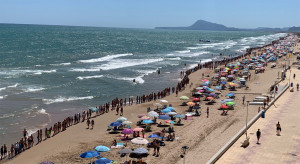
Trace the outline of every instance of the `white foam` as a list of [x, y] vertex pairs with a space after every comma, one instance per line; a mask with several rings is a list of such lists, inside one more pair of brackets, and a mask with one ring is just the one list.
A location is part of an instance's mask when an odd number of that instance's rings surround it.
[[199, 49], [199, 47], [187, 47], [187, 49], [192, 50]]
[[15, 88], [20, 84], [18, 83], [15, 84], [7, 87], [8, 88]]
[[159, 62], [164, 60], [163, 58], [160, 58], [156, 59], [123, 59], [115, 60], [111, 61], [106, 64], [101, 65], [97, 67], [92, 68], [94, 69], [109, 70], [110, 70], [114, 69], [130, 67], [139, 65], [143, 65], [152, 63]]
[[38, 128], [34, 128], [32, 129], [28, 129], [26, 130], [28, 134], [28, 136], [30, 136], [35, 133], [39, 130]]
[[0, 88], [0, 91], [7, 89], [5, 86], [4, 88]]
[[71, 63], [69, 62], [67, 63], [61, 63], [55, 64], [51, 64], [49, 65], [56, 66], [64, 66], [71, 65]]
[[16, 116], [13, 114], [3, 114], [1, 117], [0, 115], [0, 119], [12, 117]]
[[38, 110], [37, 113], [42, 114], [50, 115], [45, 111], [47, 110], [44, 109], [40, 109], [42, 110]]
[[142, 76], [140, 76], [133, 78], [127, 77], [120, 77], [114, 78], [120, 80], [124, 80], [133, 82], [134, 78], [135, 80], [136, 83], [140, 83], [141, 84], [145, 82], [142, 78]]
[[208, 51], [201, 51], [197, 52], [184, 54], [178, 54], [175, 56], [188, 57], [194, 57], [209, 53]]
[[166, 58], [169, 60], [181, 60], [181, 58], [180, 57], [177, 57], [173, 58]]
[[140, 73], [144, 75], [143, 76], [151, 74], [157, 72], [157, 70], [138, 70], [136, 71]]
[[75, 72], [97, 72], [101, 70], [100, 68], [73, 68], [68, 71]]
[[44, 73], [52, 73], [57, 71], [55, 70], [12, 70], [12, 72], [7, 73], [10, 74], [14, 75], [18, 74], [22, 74], [31, 73], [36, 75], [40, 75]]
[[3, 99], [9, 95], [3, 95], [5, 96], [0, 96], [0, 99]]
[[37, 67], [41, 67], [43, 65], [34, 65]]
[[184, 50], [180, 51], [174, 51], [177, 53], [183, 54], [191, 52], [190, 50]]
[[131, 53], [124, 53], [126, 54], [121, 54], [109, 55], [99, 58], [84, 60], [80, 60], [77, 62], [84, 63], [92, 63], [105, 61], [109, 61], [109, 60], [125, 56], [130, 56], [134, 54]]
[[36, 70], [38, 71], [34, 71], [32, 72], [36, 75], [40, 75], [44, 73], [52, 73], [57, 71], [55, 70]]
[[96, 75], [94, 76], [81, 76], [77, 77], [77, 79], [82, 80], [86, 79], [99, 78], [103, 77], [103, 75]]
[[24, 92], [36, 92], [41, 91], [46, 89], [47, 88], [43, 88], [41, 87], [42, 88], [32, 87], [33, 88], [30, 87], [26, 89], [25, 88]]
[[70, 97], [68, 98], [60, 96], [60, 97], [53, 99], [43, 99], [44, 103], [47, 104], [57, 103], [66, 102], [78, 100], [91, 99], [95, 98], [93, 96], [79, 97]]

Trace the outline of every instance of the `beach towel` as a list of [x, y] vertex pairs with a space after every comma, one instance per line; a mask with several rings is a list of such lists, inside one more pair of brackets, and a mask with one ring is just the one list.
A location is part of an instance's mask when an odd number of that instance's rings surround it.
[[117, 145], [115, 146], [111, 146], [111, 148], [123, 148], [124, 147], [124, 143], [117, 143]]

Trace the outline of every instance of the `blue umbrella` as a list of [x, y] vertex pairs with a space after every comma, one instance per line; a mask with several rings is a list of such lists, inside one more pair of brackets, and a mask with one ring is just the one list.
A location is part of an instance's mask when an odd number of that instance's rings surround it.
[[142, 123], [146, 124], [151, 123], [155, 123], [151, 120], [143, 120]]
[[140, 154], [144, 154], [148, 153], [148, 150], [147, 149], [140, 147], [142, 148], [138, 148], [136, 149], [131, 153]]
[[95, 157], [100, 156], [100, 153], [96, 151], [87, 151], [89, 152], [85, 152], [80, 155], [81, 158], [91, 158]]
[[99, 152], [106, 152], [110, 150], [108, 147], [100, 145], [100, 146], [95, 147], [95, 150]]
[[207, 86], [209, 84], [205, 83], [200, 84], [203, 86]]
[[227, 82], [226, 81], [222, 81], [221, 84], [226, 84]]
[[227, 102], [232, 101], [234, 101], [234, 99], [224, 99], [223, 101]]
[[161, 113], [168, 113], [172, 111], [169, 109], [163, 109], [162, 111], [161, 109]]
[[165, 120], [169, 120], [171, 117], [167, 115], [161, 115], [157, 118], [160, 119]]
[[230, 96], [231, 97], [235, 95], [230, 93], [225, 96]]
[[174, 111], [174, 107], [168, 107], [164, 109], [168, 109], [172, 111], [173, 109]]
[[93, 164], [108, 164], [112, 162], [111, 160], [103, 157], [104, 158], [100, 158], [93, 162]]
[[159, 138], [160, 136], [156, 134], [152, 134], [147, 137], [149, 138]]
[[178, 114], [173, 117], [175, 118], [182, 118], [186, 117], [182, 114]]
[[116, 122], [111, 123], [110, 126], [115, 127], [120, 126], [122, 123], [116, 121]]

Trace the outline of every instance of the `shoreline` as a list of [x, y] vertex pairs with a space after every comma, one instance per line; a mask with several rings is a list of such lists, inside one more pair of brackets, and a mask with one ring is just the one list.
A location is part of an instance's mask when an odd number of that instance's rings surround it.
[[[134, 108], [138, 108], [142, 107], [144, 110], [139, 112], [144, 113], [146, 110], [146, 106], [152, 106], [153, 101], [151, 102], [147, 102], [143, 104], [139, 104], [132, 106], [126, 106], [124, 110], [125, 110], [125, 112], [124, 116], [127, 117], [128, 113], [127, 114], [126, 110], [134, 110], [134, 109], [130, 109], [130, 107]], [[202, 77], [200, 76], [203, 71], [204, 73], [208, 70], [205, 69], [201, 69], [199, 72], [199, 70], [194, 72], [195, 73], [189, 74], [189, 70], [188, 73], [191, 77], [191, 81], [195, 82], [192, 87], [196, 86], [197, 82], [196, 84], [195, 80], [196, 82], [198, 78]], [[190, 90], [187, 88], [181, 92], [179, 92], [179, 96], [184, 94], [188, 94], [191, 90]], [[174, 94], [171, 95], [163, 98], [166, 99], [174, 99], [174, 96]], [[21, 154], [16, 158], [15, 159], [21, 158], [23, 155], [24, 154], [28, 152], [26, 150], [25, 152]], [[113, 117], [113, 112], [109, 112], [106, 116], [110, 116]], [[60, 134], [64, 134], [69, 132], [69, 130], [67, 130], [67, 131], [63, 133], [60, 133], [56, 136], [63, 136]], [[83, 129], [82, 127], [86, 125], [84, 124], [78, 124], [80, 125], [76, 127], [78, 129], [79, 126], [82, 128]], [[95, 118], [97, 124], [97, 122], [98, 121], [103, 121], [98, 119], [102, 117], [97, 117], [98, 118]], [[173, 100], [173, 102], [171, 101], [168, 102], [172, 102], [172, 104], [178, 104], [178, 101], [176, 102]], [[76, 128], [74, 127], [76, 126], [71, 126], [73, 127], [70, 127], [70, 131], [72, 128], [72, 130]], [[34, 146], [34, 147], [30, 149], [37, 149], [38, 146]], [[130, 113], [130, 115], [131, 117], [133, 113], [137, 113], [135, 112], [137, 111]], [[48, 145], [46, 142], [42, 142], [41, 145], [43, 144], [44, 146], [44, 143]], [[102, 120], [110, 121], [106, 118]], [[54, 139], [53, 138], [48, 141], [52, 142], [50, 141]], [[269, 46], [268, 44], [267, 46], [263, 46], [265, 47]], [[56, 137], [54, 137], [55, 141], [56, 139]], [[199, 76], [199, 77], [195, 77], [195, 76]], [[96, 123], [96, 126], [94, 127], [97, 127], [97, 125]], [[254, 79], [256, 78], [254, 77], [253, 77]], [[13, 158], [12, 162], [14, 160]], [[27, 150], [30, 151], [32, 150]], [[211, 69], [207, 69], [209, 70]]]

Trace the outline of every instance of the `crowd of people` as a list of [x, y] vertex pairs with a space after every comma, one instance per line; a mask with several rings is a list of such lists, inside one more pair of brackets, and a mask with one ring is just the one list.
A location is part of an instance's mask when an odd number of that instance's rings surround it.
[[[184, 72], [180, 72], [182, 79], [175, 87], [168, 87], [156, 93], [153, 92], [149, 94], [138, 96], [137, 95], [134, 102], [134, 97], [124, 98], [125, 99], [116, 98], [111, 101], [96, 107], [95, 116], [96, 117], [115, 110], [117, 114], [122, 116], [124, 111], [124, 106], [130, 106], [134, 104], [139, 104], [157, 100], [165, 97], [175, 92], [177, 97], [179, 91], [181, 91], [188, 85], [190, 80], [189, 77], [190, 74], [198, 70], [205, 68], [212, 69], [217, 67], [221, 65], [226, 65], [231, 62], [242, 58], [248, 56], [250, 56], [252, 51], [256, 49], [263, 48], [261, 47], [247, 49], [246, 54], [227, 57], [214, 61], [203, 63], [200, 62], [196, 67], [189, 69]], [[36, 136], [36, 144], [38, 144], [49, 138], [54, 136], [61, 132], [65, 131], [69, 127], [76, 124], [86, 122], [89, 130], [90, 124], [93, 130], [95, 123], [92, 117], [92, 111], [90, 108], [86, 111], [81, 112], [83, 113], [78, 113], [73, 116], [66, 117], [63, 121], [56, 122], [53, 126], [44, 128], [44, 134], [42, 129], [37, 130], [35, 134], [28, 134], [27, 130], [24, 129], [22, 138], [18, 142], [11, 144], [10, 149], [8, 145], [4, 144], [1, 148], [1, 152], [0, 157], [1, 160], [6, 159], [10, 159], [16, 156], [26, 150], [34, 146], [34, 136]], [[154, 155], [159, 156], [159, 146], [156, 146]], [[169, 134], [168, 138], [172, 140], [175, 136], [175, 134]], [[272, 44], [278, 43], [275, 40]], [[264, 47], [269, 46], [268, 44]], [[222, 54], [219, 55], [222, 57]]]

